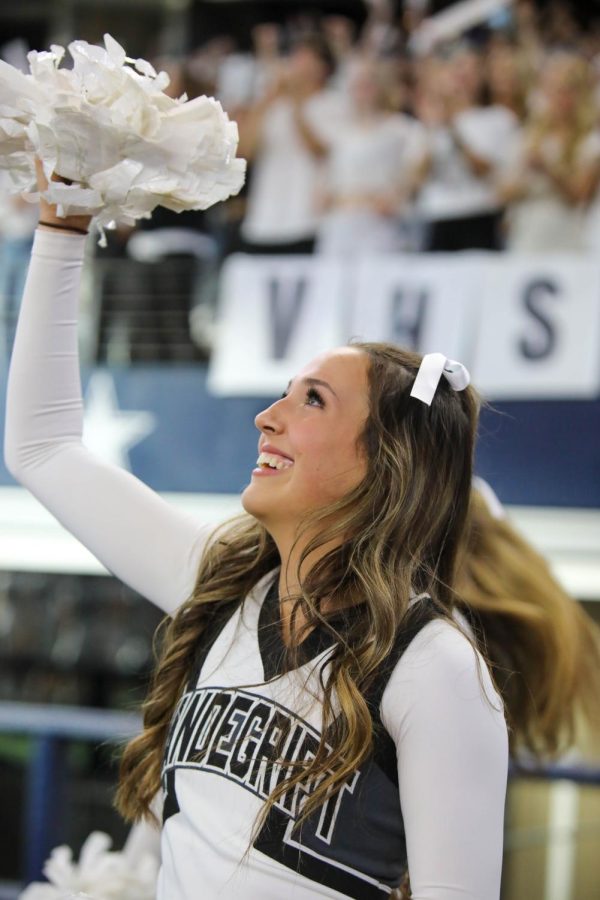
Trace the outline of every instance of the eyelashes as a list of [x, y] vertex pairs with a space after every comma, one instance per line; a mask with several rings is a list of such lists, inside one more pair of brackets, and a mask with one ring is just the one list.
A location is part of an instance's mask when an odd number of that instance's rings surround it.
[[[320, 392], [315, 387], [308, 387], [306, 391], [305, 400], [305, 405], [312, 406], [317, 406], [321, 408], [325, 408], [325, 402]], [[285, 390], [281, 395], [280, 399], [285, 399], [288, 395], [289, 391]]]
[[314, 405], [315, 403], [322, 408], [325, 404], [322, 395], [313, 387], [309, 387], [306, 393], [306, 396], [308, 405]]

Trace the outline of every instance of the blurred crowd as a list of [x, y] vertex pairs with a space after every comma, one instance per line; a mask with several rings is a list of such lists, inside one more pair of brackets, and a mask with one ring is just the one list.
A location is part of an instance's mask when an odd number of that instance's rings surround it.
[[[192, 326], [189, 359], [210, 350], [210, 330], [220, 264], [232, 252], [268, 254], [314, 253], [349, 257], [369, 253], [471, 250], [591, 254], [600, 248], [600, 18], [580, 23], [567, 0], [484, 3], [488, 15], [432, 31], [429, 0], [366, 0], [367, 17], [361, 27], [345, 16], [293, 12], [283, 23], [261, 22], [251, 30], [251, 50], [241, 48], [229, 35], [214, 38], [185, 57], [154, 60], [171, 75], [171, 95], [215, 95], [240, 128], [239, 155], [248, 159], [248, 179], [243, 194], [204, 213], [172, 214], [162, 209], [136, 232], [117, 232], [99, 261], [101, 306], [96, 329], [97, 358], [118, 359], [123, 339], [126, 359], [172, 358], [171, 345], [184, 346]], [[0, 259], [0, 293], [18, 295], [21, 263], [31, 232], [30, 212], [14, 206], [5, 222], [24, 223], [25, 236], [8, 224], [1, 243], [15, 267]], [[143, 336], [136, 337], [136, 322], [142, 324]], [[8, 274], [17, 286], [6, 288]]]
[[422, 0], [405, 3], [398, 17], [388, 0], [376, 0], [361, 31], [339, 15], [316, 22], [309, 16], [294, 17], [284, 25], [261, 24], [253, 30], [254, 53], [240, 53], [223, 41], [203, 48], [187, 62], [187, 71], [201, 75], [240, 126], [240, 154], [249, 160], [250, 171], [245, 201], [226, 211], [233, 221], [239, 216], [238, 248], [250, 252], [312, 252], [353, 255], [362, 252], [485, 250], [510, 250], [528, 252], [595, 251], [600, 245], [600, 28], [580, 28], [567, 3], [555, 2], [541, 12], [532, 0], [517, 0], [471, 30], [441, 38], [428, 48], [421, 39], [427, 4]]

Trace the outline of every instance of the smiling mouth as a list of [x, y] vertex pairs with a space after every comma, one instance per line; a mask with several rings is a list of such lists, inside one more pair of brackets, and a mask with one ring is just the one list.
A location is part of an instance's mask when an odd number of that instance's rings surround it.
[[266, 470], [282, 470], [287, 469], [293, 466], [293, 461], [287, 458], [274, 454], [261, 452], [258, 457], [256, 465], [259, 469]]

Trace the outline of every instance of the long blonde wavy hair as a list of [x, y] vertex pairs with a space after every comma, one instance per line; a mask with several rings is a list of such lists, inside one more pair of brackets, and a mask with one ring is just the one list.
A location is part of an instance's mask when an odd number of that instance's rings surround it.
[[[455, 393], [443, 377], [431, 406], [409, 397], [422, 357], [384, 343], [355, 343], [355, 347], [368, 355], [369, 415], [358, 442], [367, 462], [367, 474], [358, 486], [335, 504], [315, 511], [300, 529], [298, 539], [303, 550], [298, 570], [316, 547], [331, 547], [302, 579], [295, 607], [306, 619], [308, 629], [322, 623], [337, 641], [324, 689], [322, 738], [315, 759], [299, 764], [265, 801], [257, 829], [281, 794], [300, 782], [314, 784], [297, 825], [323, 803], [368, 756], [372, 747], [373, 725], [365, 694], [403, 626], [411, 593], [429, 592], [440, 616], [452, 619], [454, 569], [468, 509], [479, 401], [473, 388]], [[164, 626], [157, 666], [144, 707], [144, 732], [130, 742], [123, 753], [117, 806], [128, 820], [151, 816], [150, 803], [160, 787], [162, 758], [172, 715], [189, 676], [203, 633], [215, 616], [234, 609], [260, 578], [280, 564], [274, 541], [260, 523], [247, 515], [222, 529], [202, 558], [193, 594]], [[342, 635], [329, 626], [323, 601], [330, 610], [357, 605], [358, 612]]]
[[600, 731], [600, 629], [579, 604], [560, 586], [543, 557], [517, 532], [508, 519], [493, 515], [481, 494], [474, 490], [457, 574], [456, 591], [459, 597], [458, 606], [471, 621], [504, 701], [512, 753], [527, 751], [540, 758], [552, 758], [575, 742], [577, 721], [584, 720], [597, 736]]
[[[554, 50], [544, 62], [539, 80], [543, 96], [548, 94], [549, 89], [545, 81], [553, 77], [552, 89], [557, 90], [568, 90], [572, 92], [573, 104], [570, 114], [562, 119], [559, 126], [560, 130], [561, 146], [558, 161], [562, 166], [571, 167], [578, 162], [577, 155], [581, 144], [597, 125], [597, 106], [594, 94], [594, 84], [590, 65], [582, 56], [566, 50]], [[558, 135], [556, 118], [550, 115], [547, 106], [549, 99], [547, 95], [544, 103], [539, 100], [537, 106], [532, 110], [525, 127], [531, 146], [540, 147], [549, 136]]]

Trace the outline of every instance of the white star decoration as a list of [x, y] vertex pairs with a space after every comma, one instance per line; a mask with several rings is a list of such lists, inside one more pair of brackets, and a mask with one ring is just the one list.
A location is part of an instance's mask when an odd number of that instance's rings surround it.
[[96, 372], [90, 378], [86, 392], [84, 420], [83, 441], [88, 448], [106, 462], [130, 471], [129, 449], [143, 440], [155, 429], [157, 422], [156, 417], [147, 411], [120, 410], [113, 379], [107, 372]]

